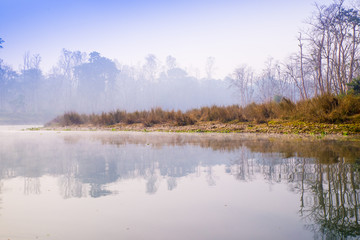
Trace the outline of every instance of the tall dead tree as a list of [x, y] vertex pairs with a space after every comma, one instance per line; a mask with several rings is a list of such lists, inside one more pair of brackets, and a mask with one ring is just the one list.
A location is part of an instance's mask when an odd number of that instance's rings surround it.
[[303, 48], [301, 55], [305, 56], [309, 64], [313, 66], [313, 74], [315, 77], [315, 92], [321, 94], [343, 94], [347, 92], [347, 84], [351, 82], [353, 78], [357, 77], [359, 73], [359, 55], [360, 21], [360, 15], [357, 10], [345, 6], [344, 0], [341, 0], [329, 5], [316, 5], [316, 11], [308, 22], [309, 24], [309, 30], [305, 32], [306, 36], [303, 40], [302, 46], [306, 46], [306, 53]]
[[230, 86], [236, 88], [240, 98], [240, 102], [242, 106], [245, 106], [253, 101], [253, 87], [254, 73], [250, 68], [245, 65], [242, 65], [234, 70], [234, 71], [230, 78]]

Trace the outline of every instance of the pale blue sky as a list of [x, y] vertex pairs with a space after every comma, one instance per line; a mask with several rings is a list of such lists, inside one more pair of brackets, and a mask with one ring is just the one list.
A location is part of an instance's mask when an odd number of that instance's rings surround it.
[[[131, 1], [99, 0], [0, 0], [0, 37], [6, 41], [0, 51], [0, 57], [17, 70], [22, 63], [22, 59], [26, 50], [33, 54], [38, 53], [42, 56], [41, 67], [47, 72], [51, 66], [56, 64], [62, 48], [89, 52], [98, 51], [104, 56], [118, 61], [125, 64], [137, 64], [142, 61], [147, 54], [152, 53], [164, 62], [167, 55], [171, 55], [176, 58], [182, 67], [192, 69], [198, 68], [203, 76], [206, 59], [210, 56], [215, 57], [216, 77], [223, 77], [231, 72], [238, 65], [247, 64], [259, 70], [269, 56], [282, 60], [297, 48], [296, 36], [305, 19], [309, 17], [314, 9], [314, 0], [273, 0], [244, 0], [177, 0], [173, 1], [153, 0], [135, 0]], [[317, 2], [327, 4], [333, 2], [329, 0], [322, 0]]]

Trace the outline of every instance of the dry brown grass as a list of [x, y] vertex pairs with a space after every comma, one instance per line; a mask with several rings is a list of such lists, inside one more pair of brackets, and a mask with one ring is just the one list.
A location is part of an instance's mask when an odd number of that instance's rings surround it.
[[54, 125], [65, 126], [87, 124], [106, 126], [118, 124], [130, 124], [141, 123], [146, 127], [150, 127], [156, 124], [172, 124], [176, 126], [181, 126], [192, 125], [198, 122], [217, 122], [221, 123], [238, 122], [244, 122], [265, 123], [273, 119], [296, 120], [308, 122], [327, 123], [360, 123], [360, 96], [349, 95], [343, 96], [324, 95], [308, 100], [294, 103], [284, 97], [280, 103], [272, 102], [259, 104], [253, 103], [243, 107], [237, 105], [227, 106], [220, 106], [202, 107], [198, 109], [193, 109], [185, 112], [179, 111], [166, 111], [160, 108], [154, 108], [148, 111], [141, 111], [129, 112], [118, 110], [106, 113], [85, 115], [74, 112], [69, 112], [54, 119], [47, 125]]

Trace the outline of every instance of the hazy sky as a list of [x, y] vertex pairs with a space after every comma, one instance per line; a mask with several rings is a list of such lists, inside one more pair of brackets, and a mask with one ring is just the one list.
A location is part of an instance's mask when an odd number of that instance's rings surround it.
[[[191, 70], [198, 68], [203, 76], [206, 60], [210, 56], [215, 57], [216, 77], [223, 77], [232, 71], [237, 66], [245, 63], [256, 68], [261, 68], [267, 58], [271, 56], [277, 59], [282, 60], [297, 48], [296, 36], [305, 19], [309, 17], [314, 9], [314, 0], [308, 0], [166, 0], [117, 0], [0, 0], [0, 37], [6, 40], [0, 52], [0, 57], [17, 70], [21, 66], [24, 53], [29, 50], [31, 54], [39, 53], [42, 57], [41, 67], [46, 71], [56, 64], [62, 48], [87, 52], [98, 51], [104, 56], [118, 61], [125, 64], [137, 64], [142, 61], [146, 55], [150, 53], [154, 54], [164, 63], [167, 55], [171, 55], [178, 59], [180, 66]], [[319, 3], [329, 4], [332, 0], [320, 0]]]

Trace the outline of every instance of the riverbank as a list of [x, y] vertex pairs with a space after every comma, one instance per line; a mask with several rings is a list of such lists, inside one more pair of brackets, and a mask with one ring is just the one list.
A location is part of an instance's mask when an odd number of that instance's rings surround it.
[[200, 122], [190, 125], [180, 126], [166, 123], [164, 124], [154, 124], [148, 127], [146, 124], [140, 123], [127, 124], [123, 123], [108, 125], [77, 124], [66, 126], [50, 126], [41, 128], [44, 130], [81, 131], [96, 131], [100, 130], [111, 131], [133, 131], [156, 132], [202, 132], [225, 133], [237, 133], [280, 134], [284, 135], [288, 134], [303, 135], [338, 135], [342, 136], [353, 135], [360, 135], [360, 124], [355, 123], [351, 124], [336, 124], [312, 123], [297, 121], [272, 120], [266, 123], [233, 122], [231, 123], [222, 123], [214, 121], [204, 122]]
[[238, 133], [258, 133], [324, 135], [330, 134], [339, 135], [360, 135], [360, 96], [351, 95], [341, 96], [324, 95], [310, 99], [301, 101], [294, 103], [284, 97], [280, 102], [271, 101], [259, 104], [252, 103], [244, 107], [238, 105], [226, 106], [219, 106], [203, 107], [189, 110], [185, 112], [156, 108], [148, 110], [129, 112], [122, 110], [117, 110], [95, 114], [82, 114], [75, 112], [67, 112], [57, 117], [45, 125], [50, 129], [58, 128], [64, 130], [99, 130], [124, 131], [151, 131], [174, 132], [208, 132], [227, 133], [231, 132]]

